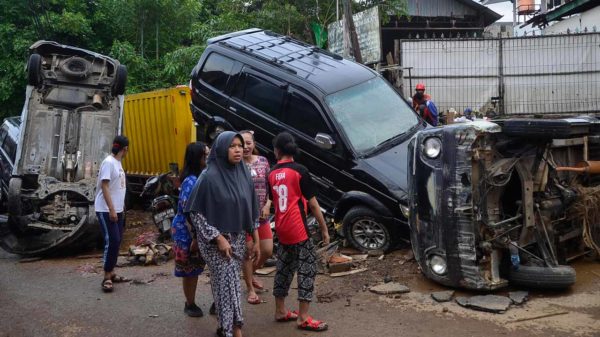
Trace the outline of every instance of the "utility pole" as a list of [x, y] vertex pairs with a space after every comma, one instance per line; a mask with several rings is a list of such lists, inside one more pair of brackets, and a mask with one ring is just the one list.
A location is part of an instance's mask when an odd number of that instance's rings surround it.
[[351, 46], [350, 50], [350, 54], [353, 56], [355, 61], [359, 63], [363, 63], [362, 58], [355, 27], [352, 16], [352, 12], [350, 0], [343, 0], [344, 18], [344, 31], [349, 33]]

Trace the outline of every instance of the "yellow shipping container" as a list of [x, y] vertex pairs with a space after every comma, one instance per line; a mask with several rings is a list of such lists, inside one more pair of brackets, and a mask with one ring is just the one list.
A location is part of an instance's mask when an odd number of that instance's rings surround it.
[[123, 161], [123, 166], [126, 173], [131, 176], [153, 176], [170, 171], [170, 163], [177, 163], [180, 170], [183, 166], [183, 158], [186, 146], [196, 140], [194, 123], [190, 109], [190, 90], [186, 85], [173, 88], [129, 95], [125, 96], [123, 132], [130, 140], [129, 153]]

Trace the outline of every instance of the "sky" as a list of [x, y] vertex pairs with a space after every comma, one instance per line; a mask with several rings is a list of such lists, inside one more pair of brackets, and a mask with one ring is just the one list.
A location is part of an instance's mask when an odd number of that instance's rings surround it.
[[509, 0], [505, 2], [495, 4], [487, 5], [487, 7], [494, 11], [503, 16], [500, 20], [497, 21], [502, 22], [512, 22], [513, 19], [512, 4]]

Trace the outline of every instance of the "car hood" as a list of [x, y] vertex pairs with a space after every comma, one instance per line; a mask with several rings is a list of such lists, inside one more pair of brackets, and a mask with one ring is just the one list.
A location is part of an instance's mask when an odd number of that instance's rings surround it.
[[402, 143], [392, 146], [373, 155], [358, 160], [357, 169], [361, 170], [374, 178], [399, 200], [405, 200], [408, 192], [408, 157], [407, 159], [408, 152], [409, 138]]

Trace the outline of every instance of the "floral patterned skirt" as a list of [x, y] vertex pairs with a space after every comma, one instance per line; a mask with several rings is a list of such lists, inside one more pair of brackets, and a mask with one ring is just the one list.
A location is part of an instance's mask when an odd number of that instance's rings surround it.
[[205, 263], [199, 251], [191, 252], [191, 245], [193, 238], [185, 221], [185, 217], [177, 215], [174, 220], [171, 229], [171, 235], [174, 243], [172, 248], [175, 255], [175, 268], [174, 275], [177, 277], [191, 277], [200, 275], [203, 271], [205, 267]]

